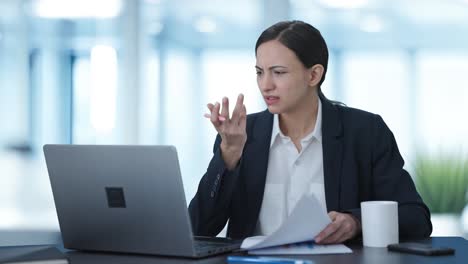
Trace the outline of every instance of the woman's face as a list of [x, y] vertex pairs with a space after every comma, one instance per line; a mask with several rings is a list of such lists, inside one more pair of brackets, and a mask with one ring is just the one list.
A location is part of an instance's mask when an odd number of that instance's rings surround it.
[[257, 83], [270, 112], [274, 114], [293, 113], [310, 104], [310, 95], [314, 92], [314, 88], [309, 86], [312, 76], [312, 70], [305, 67], [297, 57], [294, 52], [275, 39], [264, 43], [259, 46], [257, 50], [256, 63], [257, 79]]

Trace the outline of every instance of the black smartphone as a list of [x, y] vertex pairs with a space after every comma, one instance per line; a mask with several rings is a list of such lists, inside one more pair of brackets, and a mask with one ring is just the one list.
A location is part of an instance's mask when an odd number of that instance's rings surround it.
[[430, 256], [443, 255], [451, 255], [455, 253], [455, 249], [447, 247], [443, 247], [433, 246], [429, 244], [420, 243], [414, 242], [402, 242], [404, 243], [392, 244], [391, 244], [387, 246], [388, 250], [393, 251], [408, 253], [422, 255]]

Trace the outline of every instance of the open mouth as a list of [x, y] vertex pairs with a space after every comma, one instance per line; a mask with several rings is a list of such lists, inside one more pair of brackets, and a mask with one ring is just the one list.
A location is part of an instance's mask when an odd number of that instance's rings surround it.
[[279, 101], [279, 97], [273, 96], [265, 96], [264, 98], [267, 104], [267, 105], [271, 105], [275, 104]]

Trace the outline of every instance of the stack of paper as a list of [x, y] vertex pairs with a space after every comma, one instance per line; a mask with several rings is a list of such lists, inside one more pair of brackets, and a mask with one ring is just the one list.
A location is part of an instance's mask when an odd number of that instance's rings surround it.
[[[330, 219], [325, 211], [320, 205], [314, 195], [305, 195], [300, 199], [288, 218], [285, 221], [275, 232], [268, 236], [259, 236], [246, 238], [242, 243], [241, 248], [249, 251], [250, 254], [266, 254], [270, 255], [277, 254], [321, 254], [344, 253], [352, 253], [351, 249], [341, 244], [323, 246], [310, 243], [329, 223], [331, 223]], [[309, 243], [300, 243], [308, 241]]]
[[291, 244], [287, 245], [265, 248], [252, 250], [248, 250], [249, 254], [258, 255], [297, 255], [320, 254], [337, 254], [352, 253], [351, 249], [342, 244], [324, 245], [319, 245], [312, 242], [305, 242], [303, 243]]

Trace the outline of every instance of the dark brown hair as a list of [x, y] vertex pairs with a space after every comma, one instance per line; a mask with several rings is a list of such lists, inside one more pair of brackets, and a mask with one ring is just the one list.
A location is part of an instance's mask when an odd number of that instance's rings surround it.
[[285, 21], [279, 22], [271, 26], [262, 32], [257, 41], [255, 47], [255, 54], [257, 54], [257, 50], [260, 45], [271, 40], [276, 40], [278, 41], [288, 48], [293, 51], [298, 58], [307, 69], [314, 65], [319, 64], [323, 66], [324, 70], [323, 74], [318, 86], [318, 93], [320, 97], [325, 98], [321, 90], [321, 85], [325, 79], [328, 63], [328, 57], [329, 57], [327, 45], [319, 30], [309, 24], [302, 21], [293, 20], [295, 21]]

